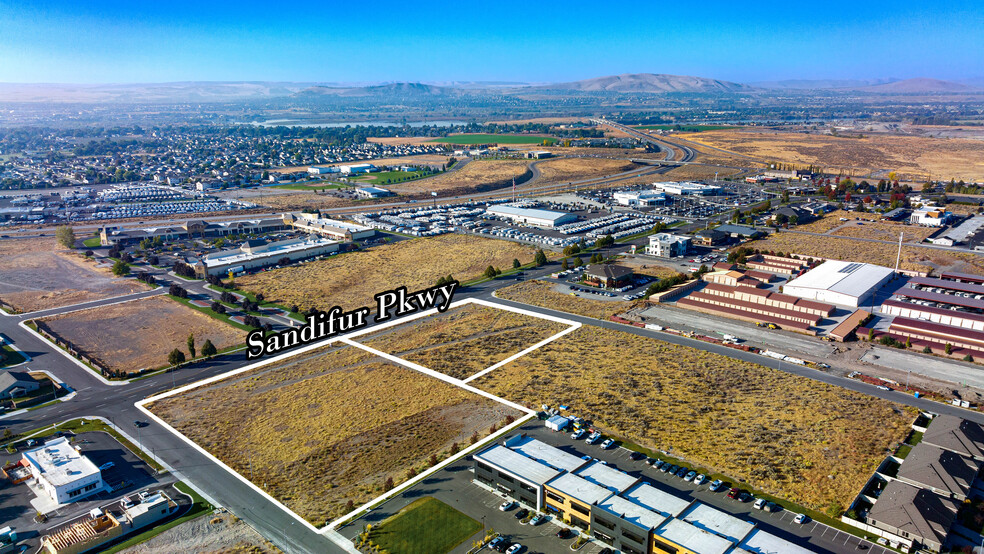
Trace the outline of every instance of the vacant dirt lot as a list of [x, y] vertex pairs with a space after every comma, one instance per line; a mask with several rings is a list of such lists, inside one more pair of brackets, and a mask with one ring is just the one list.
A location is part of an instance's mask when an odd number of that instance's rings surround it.
[[709, 470], [747, 481], [748, 485], [822, 511], [833, 504], [844, 509], [885, 455], [886, 449], [904, 439], [916, 414], [913, 409], [758, 365], [626, 333], [585, 326], [473, 382], [475, 386], [510, 400], [534, 406], [568, 404], [576, 414], [594, 421], [602, 430], [650, 449], [662, 449]]
[[178, 347], [188, 355], [186, 341], [189, 334], [194, 333], [198, 351], [207, 339], [220, 350], [243, 342], [245, 333], [163, 296], [155, 296], [149, 298], [80, 311], [41, 320], [58, 336], [73, 344], [78, 349], [108, 368], [120, 372], [134, 372], [141, 369], [166, 366], [168, 353]]
[[831, 235], [879, 240], [898, 241], [900, 233], [903, 233], [903, 242], [920, 243], [938, 230], [933, 228], [911, 225], [903, 225], [895, 223], [880, 222], [864, 222], [860, 225], [856, 222], [848, 222], [849, 224], [833, 231]]
[[541, 281], [527, 281], [501, 289], [496, 292], [496, 297], [594, 318], [606, 319], [629, 308], [630, 303], [625, 301], [609, 301], [595, 300], [585, 297], [573, 296], [555, 291], [555, 284]]
[[199, 517], [167, 530], [145, 542], [123, 550], [123, 554], [154, 554], [180, 552], [195, 552], [203, 554], [271, 554], [281, 552], [246, 523], [229, 514], [218, 516], [207, 515]]
[[306, 208], [323, 209], [353, 206], [367, 206], [394, 201], [392, 197], [386, 198], [361, 200], [357, 201], [338, 197], [327, 194], [319, 194], [307, 191], [295, 191], [279, 194], [263, 195], [249, 198], [250, 201], [278, 210], [301, 210]]
[[380, 291], [405, 286], [411, 291], [433, 285], [441, 276], [451, 275], [462, 282], [480, 276], [489, 265], [505, 269], [512, 267], [513, 258], [527, 264], [533, 260], [535, 249], [514, 242], [453, 234], [435, 237], [406, 240], [332, 258], [242, 277], [236, 281], [242, 288], [255, 292], [263, 292], [267, 299], [288, 306], [297, 305], [303, 309], [314, 307], [326, 310], [335, 305], [348, 309], [376, 305], [372, 296]]
[[626, 258], [618, 261], [618, 265], [631, 268], [635, 274], [651, 276], [661, 279], [671, 277], [676, 275], [681, 272], [675, 268], [654, 264], [651, 260]]
[[536, 165], [542, 175], [535, 181], [536, 185], [564, 183], [607, 176], [631, 170], [641, 166], [625, 160], [617, 160], [602, 158], [560, 158], [541, 162]]
[[146, 286], [133, 279], [115, 278], [108, 269], [101, 269], [80, 255], [63, 249], [55, 239], [30, 239], [0, 240], [0, 300], [23, 312], [59, 307], [146, 290]]
[[[897, 252], [897, 244], [869, 242], [831, 236], [820, 239], [815, 236], [790, 232], [780, 232], [763, 239], [746, 243], [746, 247], [750, 248], [798, 255], [802, 257], [818, 257], [850, 261], [865, 262], [894, 268]], [[907, 244], [903, 244], [901, 269], [925, 272], [955, 271], [977, 274], [984, 274], [984, 257], [972, 253], [952, 252]], [[893, 239], [897, 242], [897, 234]]]
[[395, 192], [409, 194], [434, 191], [444, 194], [459, 194], [492, 190], [509, 186], [514, 178], [521, 182], [528, 169], [529, 161], [525, 160], [475, 160], [468, 163], [461, 169], [433, 177], [389, 186]]
[[739, 130], [731, 129], [682, 135], [689, 140], [720, 148], [769, 160], [806, 165], [817, 164], [829, 171], [843, 169], [859, 175], [878, 170], [897, 171], [909, 178], [927, 178], [930, 174], [934, 179], [976, 181], [984, 180], [984, 141], [969, 139], [953, 139], [906, 136], [874, 135], [858, 138], [836, 137], [827, 135], [755, 130]]
[[358, 342], [459, 379], [464, 379], [565, 329], [567, 325], [517, 313], [474, 304], [470, 304], [443, 313], [361, 337]]
[[384, 492], [384, 483], [391, 477], [396, 484], [406, 479], [410, 470], [424, 470], [432, 453], [442, 460], [456, 444], [462, 448], [468, 445], [473, 432], [484, 438], [492, 425], [522, 415], [515, 410], [407, 368], [396, 366], [354, 347], [335, 347], [241, 375], [154, 403], [151, 410], [244, 476], [254, 475], [253, 480], [305, 519], [318, 526], [349, 511], [348, 501], [357, 506]]

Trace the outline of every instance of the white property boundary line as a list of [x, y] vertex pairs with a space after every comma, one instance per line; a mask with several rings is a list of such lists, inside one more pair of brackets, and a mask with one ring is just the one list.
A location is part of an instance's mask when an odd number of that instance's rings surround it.
[[[435, 314], [439, 311], [435, 308], [409, 317], [392, 321], [342, 337], [320, 341], [250, 365], [141, 400], [134, 404], [140, 411], [256, 492], [288, 514], [311, 531], [331, 538], [340, 523], [365, 511], [372, 505], [389, 498], [415, 485], [422, 480], [524, 424], [536, 415], [535, 411], [473, 387], [460, 380], [355, 342], [350, 339]], [[392, 490], [369, 501], [347, 514], [335, 519], [319, 529], [173, 427], [148, 409], [148, 404], [260, 368], [335, 343], [340, 342], [369, 352], [397, 364], [422, 373], [510, 407], [526, 414], [515, 422], [411, 479], [403, 482]], [[450, 304], [449, 309], [473, 303], [571, 325], [572, 327], [511, 357], [509, 361], [534, 350], [562, 335], [581, 327], [580, 323], [553, 316], [549, 316], [478, 299], [467, 299]], [[484, 370], [483, 374], [505, 364], [501, 363]]]

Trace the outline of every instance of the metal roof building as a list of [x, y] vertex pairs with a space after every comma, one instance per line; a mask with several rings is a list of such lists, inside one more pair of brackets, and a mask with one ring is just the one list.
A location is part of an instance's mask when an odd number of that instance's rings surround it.
[[895, 274], [892, 269], [871, 264], [829, 260], [784, 285], [783, 293], [801, 298], [858, 308], [866, 302], [883, 286], [894, 278]]
[[510, 219], [515, 223], [520, 223], [542, 227], [552, 227], [576, 221], [577, 217], [573, 214], [564, 212], [527, 208], [523, 208], [506, 204], [501, 205], [491, 206], [485, 210], [487, 214]]

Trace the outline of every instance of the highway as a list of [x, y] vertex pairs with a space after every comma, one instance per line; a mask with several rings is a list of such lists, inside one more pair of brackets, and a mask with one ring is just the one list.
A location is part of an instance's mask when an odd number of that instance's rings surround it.
[[[693, 161], [696, 155], [693, 149], [687, 146], [682, 145], [660, 140], [647, 133], [642, 132], [636, 129], [617, 123], [612, 122], [605, 119], [592, 119], [591, 122], [600, 125], [604, 125], [659, 147], [661, 151], [667, 152], [667, 157], [662, 161], [667, 162], [687, 163]], [[677, 161], [675, 149], [679, 149], [682, 153], [682, 157]]]

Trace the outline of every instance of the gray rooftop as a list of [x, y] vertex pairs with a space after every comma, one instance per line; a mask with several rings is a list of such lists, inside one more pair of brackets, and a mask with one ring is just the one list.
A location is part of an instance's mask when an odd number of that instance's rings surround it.
[[594, 484], [578, 476], [571, 473], [566, 473], [548, 482], [547, 486], [556, 490], [587, 505], [593, 505], [613, 495], [612, 492], [605, 488]]
[[984, 459], [984, 429], [977, 423], [949, 415], [937, 415], [932, 421], [923, 436], [922, 442], [947, 450], [978, 459]]
[[691, 503], [691, 501], [679, 498], [671, 494], [645, 483], [641, 483], [625, 492], [622, 496], [641, 506], [665, 516], [676, 517], [686, 509]]
[[645, 508], [626, 499], [617, 496], [613, 496], [597, 504], [599, 508], [613, 515], [644, 529], [649, 530], [659, 527], [667, 518], [663, 515]]
[[501, 445], [494, 446], [474, 456], [476, 460], [482, 461], [513, 475], [534, 484], [541, 485], [558, 476], [561, 472], [513, 451]]
[[637, 482], [638, 478], [629, 475], [599, 462], [594, 462], [581, 469], [574, 472], [575, 474], [592, 483], [605, 488], [615, 493], [621, 493]]
[[740, 542], [754, 528], [753, 524], [738, 518], [703, 503], [695, 502], [691, 507], [681, 514], [679, 518], [701, 529], [723, 536], [735, 543]]
[[541, 462], [558, 470], [572, 471], [586, 464], [584, 459], [527, 436], [519, 435], [508, 440], [505, 445], [511, 449], [527, 457]]
[[804, 548], [759, 529], [756, 529], [739, 545], [740, 549], [751, 554], [813, 554], [811, 550]]
[[0, 390], [4, 390], [13, 385], [17, 385], [19, 383], [36, 383], [36, 381], [28, 372], [8, 371], [0, 371]]
[[951, 239], [957, 242], [965, 242], [969, 236], [979, 231], [984, 225], [984, 216], [974, 216], [966, 220], [959, 225], [945, 232], [943, 236]]
[[982, 462], [931, 445], [921, 441], [914, 447], [901, 465], [898, 471], [898, 479], [948, 493], [966, 497], [981, 468]]
[[527, 208], [522, 208], [515, 206], [505, 204], [503, 205], [490, 206], [486, 211], [495, 215], [510, 215], [554, 221], [569, 215], [568, 213], [547, 210]]
[[654, 534], [698, 554], [724, 554], [734, 545], [731, 541], [703, 530], [682, 520], [676, 519], [670, 519], [656, 530]]
[[929, 538], [939, 543], [943, 543], [953, 523], [961, 503], [954, 499], [945, 498], [928, 490], [917, 488], [902, 482], [893, 480], [889, 482], [869, 512], [867, 518], [889, 525], [916, 537]]

